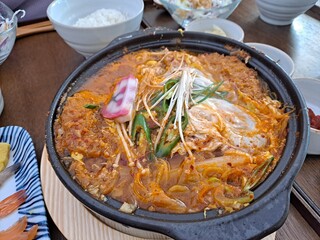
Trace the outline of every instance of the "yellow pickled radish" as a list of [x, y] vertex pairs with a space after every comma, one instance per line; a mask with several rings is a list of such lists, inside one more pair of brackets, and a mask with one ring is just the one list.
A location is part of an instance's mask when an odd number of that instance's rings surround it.
[[0, 142], [0, 172], [4, 170], [5, 169], [7, 165], [9, 160], [10, 148], [10, 144], [4, 142]]

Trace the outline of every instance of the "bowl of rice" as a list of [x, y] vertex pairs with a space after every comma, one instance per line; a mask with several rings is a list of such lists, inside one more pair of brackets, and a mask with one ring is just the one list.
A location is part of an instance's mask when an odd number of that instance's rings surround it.
[[94, 0], [90, 1], [82, 0], [56, 0], [49, 5], [47, 11], [47, 15], [57, 32], [70, 47], [87, 58], [105, 47], [115, 38], [121, 35], [138, 30], [141, 24], [144, 6], [143, 0], [120, 0], [122, 1], [112, 0], [107, 1], [101, 0]]

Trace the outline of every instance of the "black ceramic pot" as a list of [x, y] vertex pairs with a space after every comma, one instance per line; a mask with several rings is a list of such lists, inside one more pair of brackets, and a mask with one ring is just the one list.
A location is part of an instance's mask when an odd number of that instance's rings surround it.
[[[226, 38], [203, 33], [187, 32], [182, 33], [175, 31], [150, 29], [146, 31], [136, 32], [123, 36], [113, 42], [106, 48], [85, 61], [68, 77], [59, 90], [54, 99], [51, 106], [46, 128], [46, 143], [50, 161], [58, 177], [69, 191], [90, 210], [96, 213], [114, 227], [120, 230], [143, 237], [143, 231], [150, 231], [159, 233], [175, 239], [259, 239], [277, 230], [284, 222], [287, 216], [290, 202], [290, 192], [294, 179], [305, 159], [309, 136], [308, 117], [305, 103], [289, 76], [277, 65], [262, 54], [242, 43]], [[289, 120], [287, 142], [282, 156], [274, 170], [263, 183], [254, 190], [255, 199], [249, 206], [239, 211], [225, 215], [219, 216], [215, 210], [208, 211], [205, 219], [203, 212], [188, 214], [167, 214], [147, 211], [139, 208], [134, 214], [128, 214], [118, 211], [122, 203], [109, 198], [107, 202], [102, 202], [95, 199], [86, 192], [74, 181], [61, 163], [55, 150], [54, 141], [53, 124], [62, 106], [66, 96], [70, 96], [91, 76], [107, 64], [117, 59], [126, 53], [142, 49], [158, 49], [164, 46], [170, 49], [185, 49], [196, 52], [217, 52], [221, 54], [230, 55], [230, 49], [236, 50], [241, 49], [252, 55], [246, 66], [256, 69], [261, 77], [277, 95], [279, 100], [285, 104], [296, 107]], [[131, 229], [140, 229], [137, 233]]]

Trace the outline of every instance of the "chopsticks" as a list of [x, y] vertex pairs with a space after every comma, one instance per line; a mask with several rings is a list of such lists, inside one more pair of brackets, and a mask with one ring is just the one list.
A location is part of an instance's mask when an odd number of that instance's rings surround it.
[[17, 32], [16, 37], [18, 38], [23, 37], [37, 33], [52, 31], [54, 30], [54, 29], [50, 21], [48, 20], [46, 21], [44, 21], [32, 24], [27, 25], [20, 27], [17, 28]]

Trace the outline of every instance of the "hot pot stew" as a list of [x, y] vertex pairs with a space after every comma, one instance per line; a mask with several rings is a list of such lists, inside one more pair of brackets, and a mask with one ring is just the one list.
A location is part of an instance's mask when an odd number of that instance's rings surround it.
[[61, 112], [54, 124], [55, 146], [60, 158], [73, 178], [88, 192], [96, 198], [103, 201], [111, 197], [124, 203], [119, 210], [131, 213], [138, 208], [167, 213], [189, 213], [217, 209], [222, 212], [231, 212], [247, 206], [254, 198], [253, 190], [271, 172], [279, 160], [286, 142], [287, 128], [289, 113], [270, 91], [264, 82], [259, 80], [257, 72], [248, 67], [235, 56], [226, 56], [216, 53], [201, 54], [184, 51], [172, 51], [165, 48], [158, 51], [144, 50], [126, 54], [115, 62], [108, 64], [87, 81], [80, 90], [66, 99]]

